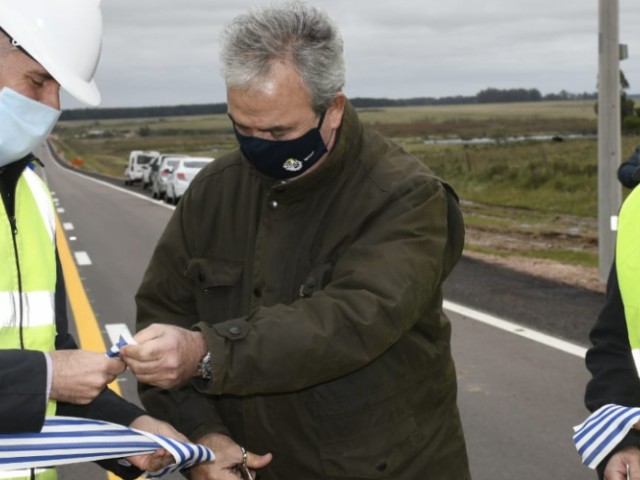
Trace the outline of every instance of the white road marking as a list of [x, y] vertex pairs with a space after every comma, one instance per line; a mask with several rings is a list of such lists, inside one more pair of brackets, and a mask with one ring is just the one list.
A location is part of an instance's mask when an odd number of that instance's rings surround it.
[[93, 263], [92, 262], [87, 252], [81, 251], [77, 251], [79, 252], [74, 252], [75, 259], [78, 266], [90, 265]]
[[548, 346], [550, 347], [581, 358], [585, 357], [587, 349], [583, 347], [551, 336], [496, 317], [446, 300], [444, 300], [443, 305], [444, 309], [448, 310], [474, 320], [481, 322], [508, 332]]
[[126, 324], [122, 323], [114, 323], [110, 324], [105, 324], [106, 331], [112, 345], [118, 341], [121, 334], [126, 336], [127, 335], [131, 336], [130, 330]]
[[69, 222], [66, 222], [62, 224], [64, 230], [67, 231], [74, 230], [74, 228], [73, 224]]
[[76, 241], [77, 239], [78, 238], [74, 236], [70, 236], [68, 240], [71, 241]]
[[65, 211], [65, 209], [63, 208], [58, 208], [56, 209], [58, 213], [64, 213]]

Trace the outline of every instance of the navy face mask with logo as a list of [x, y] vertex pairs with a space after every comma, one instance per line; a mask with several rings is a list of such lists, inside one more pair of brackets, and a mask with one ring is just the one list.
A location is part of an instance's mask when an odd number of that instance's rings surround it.
[[234, 123], [234, 130], [242, 152], [252, 166], [262, 174], [277, 180], [285, 180], [299, 176], [313, 166], [327, 151], [326, 147], [320, 133], [320, 128], [323, 122], [326, 112], [322, 112], [318, 125], [296, 139], [276, 141], [249, 136], [240, 135]]

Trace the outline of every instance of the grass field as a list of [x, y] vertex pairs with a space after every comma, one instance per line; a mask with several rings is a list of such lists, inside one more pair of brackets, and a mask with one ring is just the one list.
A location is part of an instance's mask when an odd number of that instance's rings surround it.
[[[553, 102], [364, 109], [359, 111], [362, 120], [398, 142], [423, 161], [437, 174], [452, 184], [461, 197], [468, 230], [467, 249], [494, 254], [544, 258], [566, 263], [593, 266], [597, 265], [597, 139], [597, 120], [592, 101]], [[83, 158], [86, 169], [121, 177], [130, 151], [136, 149], [195, 154], [217, 157], [237, 145], [228, 119], [224, 114], [211, 116], [81, 122], [61, 122], [54, 131], [57, 146], [67, 159]], [[433, 139], [458, 139], [489, 138], [496, 143], [469, 145], [436, 145], [424, 143]], [[509, 137], [537, 135], [584, 136], [574, 140], [506, 142]], [[640, 137], [622, 137], [623, 161], [640, 143]]]

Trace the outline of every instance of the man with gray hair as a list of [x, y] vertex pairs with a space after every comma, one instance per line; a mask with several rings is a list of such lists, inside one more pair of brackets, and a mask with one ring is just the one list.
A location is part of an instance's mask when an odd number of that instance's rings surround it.
[[222, 71], [227, 87], [228, 113], [240, 147], [207, 166], [193, 182], [176, 209], [156, 247], [136, 298], [138, 309], [136, 344], [125, 347], [120, 354], [139, 380], [141, 399], [149, 411], [216, 451], [216, 462], [193, 468], [190, 478], [226, 480], [252, 478], [257, 470], [263, 480], [313, 480], [371, 478], [461, 480], [470, 478], [464, 437], [456, 403], [456, 373], [450, 350], [450, 323], [442, 310], [442, 284], [462, 254], [464, 228], [454, 192], [421, 162], [364, 125], [342, 91], [345, 74], [342, 39], [334, 23], [320, 10], [297, 1], [241, 14], [225, 30], [222, 47]]

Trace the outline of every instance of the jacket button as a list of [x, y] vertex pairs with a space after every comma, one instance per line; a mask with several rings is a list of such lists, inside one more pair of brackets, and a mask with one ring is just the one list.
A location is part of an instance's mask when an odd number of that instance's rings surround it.
[[229, 328], [229, 332], [233, 335], [239, 335], [242, 331], [240, 327], [236, 326]]
[[277, 201], [276, 200], [272, 200], [269, 204], [269, 207], [273, 210], [277, 209], [279, 205]]
[[260, 289], [258, 288], [254, 288], [253, 293], [254, 296], [259, 298], [260, 297], [262, 296], [262, 293]]
[[375, 469], [381, 472], [385, 471], [387, 469], [388, 465], [387, 461], [385, 460], [381, 460], [375, 465]]

